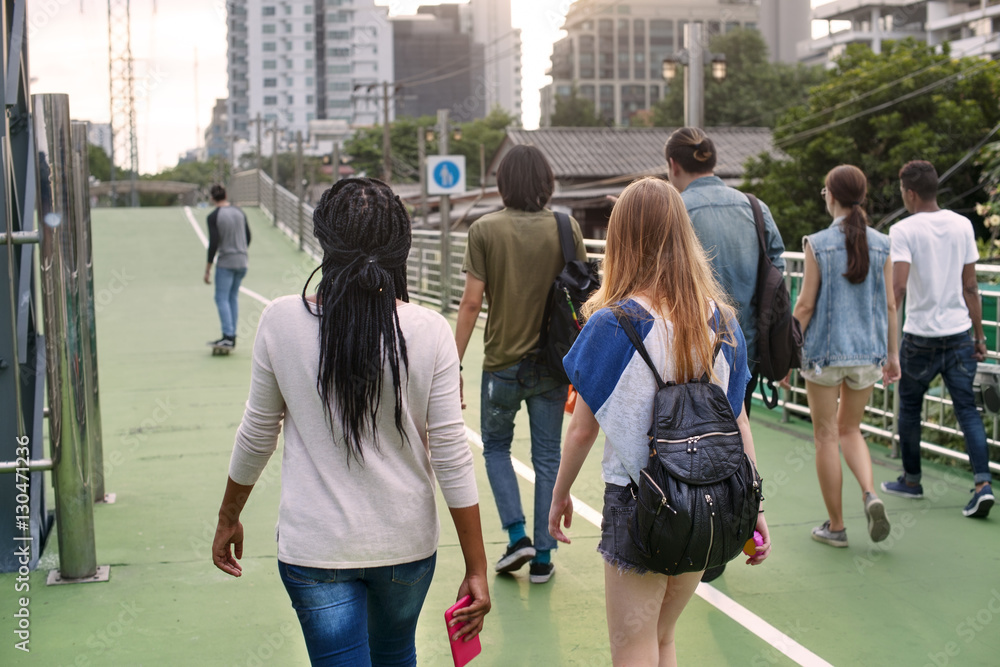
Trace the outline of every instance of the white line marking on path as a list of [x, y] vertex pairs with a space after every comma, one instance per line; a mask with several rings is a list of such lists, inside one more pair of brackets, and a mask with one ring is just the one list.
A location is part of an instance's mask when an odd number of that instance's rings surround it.
[[[207, 249], [209, 243], [208, 239], [195, 218], [190, 207], [185, 206], [184, 211], [188, 221], [204, 247]], [[271, 301], [259, 294], [245, 287], [241, 286], [239, 291], [265, 305], [271, 304]]]
[[[831, 663], [824, 660], [717, 589], [706, 583], [700, 583], [696, 591], [697, 595], [799, 665], [806, 667], [832, 667]], [[575, 512], [600, 530], [603, 514], [574, 496], [571, 496]], [[534, 471], [527, 465], [511, 456], [514, 471], [533, 485], [535, 481]], [[207, 249], [208, 241], [193, 215], [190, 207], [185, 207], [185, 215], [203, 244]], [[466, 431], [469, 442], [482, 449], [483, 445], [481, 437], [478, 433], [467, 426]], [[270, 303], [268, 299], [248, 289], [241, 287], [240, 291], [266, 305]]]
[[[697, 595], [799, 665], [810, 667], [832, 667], [832, 665], [807, 649], [793, 639], [709, 584], [700, 583], [696, 591]], [[576, 497], [571, 495], [575, 512], [600, 530], [603, 514]], [[533, 485], [535, 479], [533, 470], [512, 456], [514, 470]], [[467, 439], [479, 448], [483, 447], [481, 436], [475, 431], [466, 426]]]

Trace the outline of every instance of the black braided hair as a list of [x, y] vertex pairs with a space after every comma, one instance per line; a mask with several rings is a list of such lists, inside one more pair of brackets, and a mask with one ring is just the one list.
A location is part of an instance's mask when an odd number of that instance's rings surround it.
[[407, 352], [396, 308], [396, 298], [407, 302], [406, 263], [411, 243], [411, 223], [406, 209], [388, 185], [376, 179], [354, 178], [340, 181], [324, 193], [313, 214], [314, 234], [323, 249], [322, 276], [317, 289], [317, 308], [313, 309], [305, 299], [308, 280], [303, 290], [303, 302], [320, 320], [320, 351], [317, 387], [332, 423], [337, 413], [344, 436], [349, 464], [351, 456], [364, 462], [363, 443], [371, 443], [378, 451], [379, 439], [375, 425], [383, 384], [383, 370], [388, 363], [395, 395], [394, 421], [398, 432], [405, 438], [402, 421], [402, 396], [400, 362], [408, 368]]

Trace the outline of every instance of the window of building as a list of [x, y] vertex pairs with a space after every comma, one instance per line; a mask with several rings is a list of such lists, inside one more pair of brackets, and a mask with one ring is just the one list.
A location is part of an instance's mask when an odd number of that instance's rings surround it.
[[350, 38], [350, 34], [348, 31], [338, 30], [331, 30], [327, 32], [327, 38], [335, 40], [347, 40]]
[[307, 112], [306, 117], [307, 122], [315, 120], [315, 113], [311, 112]]
[[289, 105], [294, 105], [294, 95], [290, 94], [286, 96], [286, 104]]
[[613, 31], [613, 21], [609, 19], [600, 19], [598, 22], [598, 34], [611, 34]]
[[707, 32], [709, 38], [721, 34], [721, 30], [722, 30], [720, 21], [711, 20], [707, 22]]
[[264, 106], [273, 106], [277, 105], [277, 96], [264, 96], [263, 101]]
[[305, 80], [307, 88], [308, 87], [312, 87], [314, 84], [314, 78], [310, 76], [307, 76]]
[[613, 121], [614, 117], [614, 85], [600, 85], [600, 98], [598, 106], [599, 113], [607, 120]]
[[313, 41], [311, 40], [306, 40], [304, 46], [305, 50], [308, 51], [312, 51], [313, 49]]
[[292, 9], [291, 5], [285, 4], [284, 7], [285, 11], [285, 15], [291, 15], [293, 10]]
[[327, 66], [327, 72], [333, 74], [347, 74], [351, 73], [351, 65], [331, 65], [333, 64]]
[[273, 122], [277, 120], [277, 115], [273, 113], [266, 113], [263, 118], [267, 122]]
[[556, 87], [556, 95], [560, 97], [569, 97], [572, 91], [572, 87], [569, 85], [560, 85]]
[[276, 60], [262, 60], [262, 68], [265, 70], [272, 70], [276, 69]]
[[284, 31], [287, 35], [293, 32], [293, 26], [290, 22], [286, 22], [282, 25], [284, 25]]
[[738, 21], [728, 21], [725, 25], [725, 29], [727, 33], [740, 28], [740, 25]]
[[674, 22], [670, 20], [649, 20], [649, 66], [650, 78], [656, 80], [662, 78], [662, 60], [673, 53], [675, 45]]
[[294, 112], [290, 111], [286, 112], [286, 119], [289, 124], [291, 124], [295, 122], [295, 116]]
[[313, 63], [314, 63], [313, 59], [310, 58], [305, 60], [305, 68], [308, 69], [312, 69], [314, 65]]
[[350, 82], [344, 81], [331, 81], [328, 85], [328, 90], [333, 91], [348, 91], [352, 88]]
[[621, 117], [623, 125], [629, 125], [632, 117], [636, 112], [646, 108], [645, 86], [639, 85], [622, 85], [621, 90], [620, 104], [621, 110]]
[[276, 31], [276, 26], [273, 24], [262, 24], [262, 34], [274, 34]]
[[276, 42], [264, 42], [261, 49], [265, 52], [276, 52]]
[[634, 54], [634, 78], [639, 79], [645, 79], [646, 77], [647, 69], [645, 59], [645, 52], [637, 50]]
[[312, 15], [314, 13], [312, 5], [305, 5], [304, 8], [304, 14], [308, 15]]
[[327, 54], [332, 57], [350, 57], [350, 48], [336, 47], [331, 47], [327, 49]]
[[657, 85], [649, 85], [650, 101], [651, 106], [657, 103], [660, 99], [660, 87]]
[[743, 27], [749, 30], [756, 30], [758, 29], [757, 24], [756, 22], [746, 22]]
[[262, 9], [262, 16], [274, 16], [276, 13], [274, 6], [263, 6]]
[[327, 99], [327, 106], [331, 108], [347, 108], [351, 106], [351, 100], [333, 99]]
[[306, 105], [310, 105], [314, 104], [314, 95], [306, 95]]
[[587, 84], [579, 86], [579, 93], [580, 97], [588, 100], [592, 103], [596, 100], [594, 99], [595, 93], [595, 86]]
[[263, 88], [272, 88], [277, 87], [277, 78], [263, 78]]
[[307, 34], [312, 32], [313, 30], [313, 25], [311, 22], [307, 22], [304, 26], [304, 30]]

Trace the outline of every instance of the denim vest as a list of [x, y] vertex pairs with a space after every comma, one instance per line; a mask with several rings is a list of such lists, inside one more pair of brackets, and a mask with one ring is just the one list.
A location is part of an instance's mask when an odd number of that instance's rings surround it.
[[867, 238], [869, 253], [869, 268], [867, 278], [861, 284], [852, 284], [843, 275], [847, 270], [848, 260], [844, 234], [841, 228], [842, 218], [838, 218], [825, 230], [806, 237], [820, 269], [820, 285], [813, 316], [805, 333], [802, 368], [820, 368], [831, 366], [883, 365], [887, 356], [888, 320], [884, 266], [890, 251], [890, 237], [867, 227]]

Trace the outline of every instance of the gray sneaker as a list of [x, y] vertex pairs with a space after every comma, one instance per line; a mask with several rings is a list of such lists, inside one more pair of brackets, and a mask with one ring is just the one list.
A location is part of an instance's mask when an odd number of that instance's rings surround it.
[[868, 530], [870, 537], [873, 542], [882, 542], [890, 533], [890, 524], [888, 520], [883, 502], [876, 496], [869, 492], [865, 494], [865, 503], [864, 507], [865, 513], [868, 523]]
[[839, 531], [834, 531], [830, 530], [830, 521], [826, 520], [821, 526], [812, 529], [812, 539], [829, 545], [834, 547], [843, 548], [848, 547], [848, 542], [846, 534], [846, 529]]

